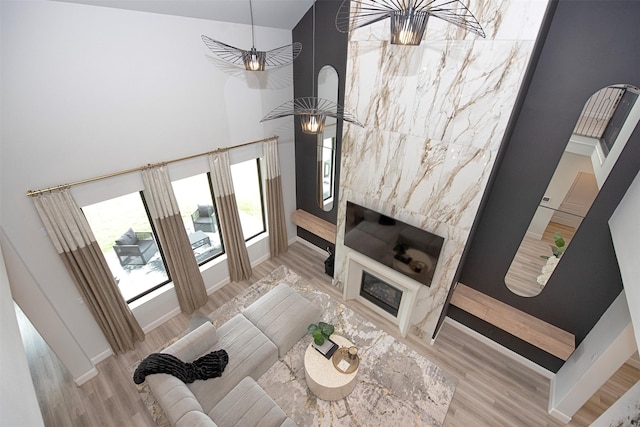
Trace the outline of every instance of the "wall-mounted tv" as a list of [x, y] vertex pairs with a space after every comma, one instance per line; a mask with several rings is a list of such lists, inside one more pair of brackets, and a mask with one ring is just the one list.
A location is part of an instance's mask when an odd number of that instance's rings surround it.
[[419, 228], [410, 225], [354, 203], [347, 201], [344, 242], [346, 246], [407, 276], [429, 287], [444, 243], [444, 238]]

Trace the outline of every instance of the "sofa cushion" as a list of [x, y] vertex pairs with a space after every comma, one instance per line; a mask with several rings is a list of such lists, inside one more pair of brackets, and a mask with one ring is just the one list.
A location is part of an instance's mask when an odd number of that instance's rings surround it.
[[213, 212], [213, 206], [211, 205], [198, 205], [198, 212], [200, 217], [210, 217]]
[[118, 245], [135, 245], [138, 241], [137, 235], [136, 235], [134, 231], [131, 228], [125, 232], [122, 236], [114, 242]]
[[171, 425], [177, 425], [183, 417], [190, 412], [204, 412], [198, 400], [184, 382], [168, 374], [155, 374], [147, 376], [146, 380], [155, 397], [165, 413]]
[[210, 322], [206, 322], [201, 325], [162, 351], [173, 355], [185, 362], [191, 362], [204, 354], [209, 353], [218, 341], [218, 333], [215, 327]]
[[175, 427], [218, 427], [210, 417], [206, 414], [202, 412], [194, 411], [190, 411], [178, 421], [175, 425]]
[[229, 361], [221, 377], [211, 379], [204, 381], [198, 380], [188, 385], [191, 390], [199, 401], [206, 414], [243, 378], [249, 376], [256, 379], [266, 372], [278, 359], [278, 349], [260, 330], [245, 318], [242, 314], [238, 314], [218, 328], [218, 341], [214, 349], [224, 349], [228, 352]]
[[281, 283], [271, 290], [241, 312], [270, 339], [277, 345], [280, 358], [294, 346], [306, 333], [309, 324], [319, 322], [321, 315], [321, 309], [293, 290], [286, 285]]
[[252, 426], [275, 427], [280, 427], [287, 418], [286, 414], [282, 410], [251, 377], [246, 377], [225, 396], [208, 414], [218, 427]]

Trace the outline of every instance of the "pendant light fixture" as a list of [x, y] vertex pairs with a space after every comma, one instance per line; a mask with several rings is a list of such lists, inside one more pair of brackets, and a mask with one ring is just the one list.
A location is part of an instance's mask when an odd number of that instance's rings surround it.
[[390, 43], [402, 45], [419, 45], [424, 35], [429, 16], [439, 18], [472, 32], [482, 37], [486, 37], [483, 29], [475, 17], [460, 0], [344, 0], [339, 9], [336, 18], [336, 28], [342, 32], [348, 32], [369, 25], [390, 17], [390, 28], [391, 32]]
[[[297, 98], [292, 101], [289, 101], [276, 108], [266, 115], [260, 122], [263, 122], [292, 115], [297, 116], [300, 118], [302, 132], [308, 134], [319, 134], [323, 132], [326, 117], [333, 117], [338, 120], [342, 120], [364, 127], [357, 119], [354, 115], [345, 110], [342, 106], [332, 101], [323, 98], [319, 98], [315, 96]], [[312, 94], [316, 93], [315, 72], [315, 0], [314, 2], [312, 12]]]
[[258, 51], [255, 47], [255, 40], [253, 16], [252, 5], [251, 0], [249, 0], [251, 18], [252, 46], [251, 50], [243, 50], [218, 41], [204, 35], [201, 36], [203, 41], [208, 48], [221, 59], [236, 66], [243, 66], [248, 71], [263, 71], [270, 68], [277, 68], [292, 63], [302, 50], [302, 44], [298, 42], [273, 49], [269, 51]]

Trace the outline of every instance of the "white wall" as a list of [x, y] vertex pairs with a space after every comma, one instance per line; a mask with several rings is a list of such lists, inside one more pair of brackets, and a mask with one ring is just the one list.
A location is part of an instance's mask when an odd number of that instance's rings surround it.
[[638, 174], [627, 191], [624, 197], [609, 221], [612, 237], [628, 303], [631, 317], [635, 330], [635, 337], [640, 349], [640, 265], [638, 261], [640, 257], [640, 228], [638, 224], [638, 213], [640, 209], [640, 174]]
[[636, 344], [624, 290], [614, 301], [591, 331], [557, 373], [551, 384], [550, 390], [549, 411], [555, 417], [565, 422], [569, 422], [571, 418], [586, 402], [636, 351]]
[[[16, 317], [12, 295], [7, 274], [4, 252], [0, 243], [0, 400], [0, 419], [2, 423], [7, 425], [40, 427], [44, 425], [27, 361]], [[2, 188], [0, 188], [0, 236], [4, 235], [2, 228]], [[2, 146], [0, 143], [0, 165], [3, 158]], [[2, 22], [3, 8], [0, 6], [0, 22]], [[2, 130], [3, 119], [0, 115], [0, 130]], [[3, 56], [0, 54], [0, 69], [3, 63]], [[0, 99], [2, 99], [3, 89], [0, 84]], [[0, 239], [1, 244], [4, 239]]]
[[2, 249], [0, 249], [0, 341], [3, 345], [0, 345], [0, 421], [3, 425], [12, 426], [45, 426], [39, 409], [34, 388], [16, 318], [11, 291], [6, 273]]
[[[201, 41], [202, 33], [238, 47], [251, 47], [250, 26], [50, 1], [2, 1], [2, 104], [1, 215], [6, 241], [15, 253], [7, 267], [14, 289], [21, 289], [15, 299], [67, 368], [90, 366], [110, 353], [108, 345], [79, 295], [46, 234], [26, 190], [43, 188], [230, 146], [279, 134], [286, 214], [295, 209], [294, 153], [292, 119], [282, 119], [262, 124], [258, 122], [267, 112], [293, 97], [291, 66], [256, 76], [219, 62]], [[130, 174], [71, 188], [80, 205], [142, 189], [139, 174]], [[178, 303], [172, 290], [163, 293], [154, 303], [136, 307], [134, 313], [145, 330], [177, 312]], [[291, 43], [290, 31], [260, 28], [260, 47], [267, 49]], [[169, 165], [172, 179], [207, 170], [205, 158]], [[228, 279], [225, 261], [203, 272], [208, 289], [222, 284]], [[253, 262], [268, 255], [268, 244], [262, 240], [249, 249]], [[261, 150], [260, 145], [231, 153], [232, 163]], [[70, 340], [77, 342], [77, 350], [70, 351], [63, 346]], [[289, 235], [295, 235], [294, 225], [288, 224]], [[49, 332], [50, 325], [64, 325]], [[83, 373], [73, 372], [77, 381]]]

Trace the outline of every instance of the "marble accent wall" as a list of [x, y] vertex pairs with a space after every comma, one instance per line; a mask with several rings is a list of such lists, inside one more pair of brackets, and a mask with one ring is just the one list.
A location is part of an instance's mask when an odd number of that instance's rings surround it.
[[413, 318], [414, 332], [427, 341], [431, 338], [457, 268], [523, 78], [547, 4], [546, 0], [473, 0], [465, 3], [482, 25], [487, 35], [484, 39], [437, 18], [431, 18], [423, 41], [419, 47], [389, 45], [389, 19], [351, 32], [349, 39], [345, 107], [356, 115], [366, 128], [345, 124], [343, 136], [335, 270], [336, 286], [341, 287], [344, 280], [346, 248], [343, 243], [346, 201], [351, 201], [445, 237], [445, 242], [431, 287], [420, 290]]

